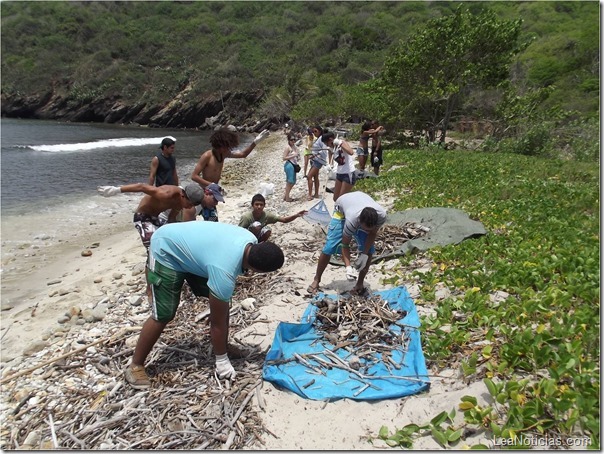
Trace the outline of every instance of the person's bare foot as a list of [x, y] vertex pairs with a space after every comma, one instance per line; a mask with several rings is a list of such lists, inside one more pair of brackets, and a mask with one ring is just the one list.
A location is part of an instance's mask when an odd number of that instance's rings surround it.
[[312, 196], [308, 196], [307, 199], [307, 201], [312, 201], [313, 199], [313, 197]]

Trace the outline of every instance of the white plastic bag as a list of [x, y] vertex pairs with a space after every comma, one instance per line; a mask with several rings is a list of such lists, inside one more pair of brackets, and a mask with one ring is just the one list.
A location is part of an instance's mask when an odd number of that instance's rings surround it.
[[266, 198], [274, 193], [275, 184], [271, 183], [264, 183], [264, 182], [260, 184], [260, 189], [258, 193], [262, 195]]

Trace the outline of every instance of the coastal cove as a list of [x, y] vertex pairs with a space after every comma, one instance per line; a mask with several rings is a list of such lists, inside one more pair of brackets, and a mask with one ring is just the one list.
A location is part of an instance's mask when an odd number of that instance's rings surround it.
[[[2, 380], [19, 370], [23, 371], [45, 360], [128, 329], [126, 346], [136, 340], [140, 325], [147, 315], [144, 281], [141, 271], [146, 254], [132, 225], [128, 208], [124, 212], [114, 214], [92, 226], [76, 239], [62, 242], [41, 266], [10, 285], [23, 288], [31, 280], [34, 288], [18, 307], [2, 312]], [[363, 450], [386, 447], [379, 439], [369, 444], [366, 437], [376, 435], [381, 425], [398, 426], [424, 419], [435, 412], [450, 411], [464, 394], [487, 393], [482, 383], [464, 384], [456, 370], [439, 371], [440, 378], [434, 378], [429, 393], [397, 399], [369, 403], [344, 400], [328, 403], [308, 401], [265, 382], [260, 388], [264, 409], [253, 398], [249, 404], [258, 414], [267, 431], [255, 449], [313, 449]], [[266, 350], [270, 345], [278, 322], [298, 322], [309, 301], [304, 295], [315, 269], [317, 255], [325, 234], [318, 227], [300, 219], [288, 224], [275, 224], [273, 231], [274, 241], [283, 246], [287, 263], [275, 278], [281, 291], [258, 291], [256, 317], [262, 322], [236, 335], [242, 342]], [[296, 201], [289, 203], [283, 202], [284, 177], [281, 156], [286, 143], [283, 132], [274, 133], [246, 159], [232, 161], [224, 176], [224, 186], [227, 191], [226, 203], [219, 205], [220, 222], [236, 223], [242, 213], [248, 209], [252, 194], [258, 192], [262, 183], [275, 183], [275, 193], [267, 198], [267, 209], [284, 215], [312, 207], [316, 201], [306, 201], [306, 180], [300, 178], [290, 194]], [[3, 384], [2, 401], [6, 427], [12, 427], [11, 413], [25, 391], [43, 402], [53, 398], [54, 388], [68, 390], [73, 377], [71, 372], [63, 372], [54, 379], [59, 381], [47, 391], [44, 377], [54, 372], [50, 365]], [[353, 284], [345, 279], [342, 268], [329, 266], [324, 275], [325, 292], [341, 292], [351, 288]], [[112, 389], [122, 381], [121, 370], [115, 369], [89, 383], [78, 382], [81, 389], [97, 390]], [[373, 290], [390, 288], [380, 280], [388, 268], [395, 265], [396, 259], [374, 266], [365, 283]], [[77, 324], [78, 317], [74, 315], [70, 319], [64, 315], [89, 311], [105, 308], [98, 321]], [[137, 392], [124, 385], [105, 405], [110, 405], [114, 399], [126, 400], [135, 397]], [[414, 444], [417, 449], [438, 449], [439, 445], [431, 437], [423, 437]], [[122, 196], [104, 200], [135, 206], [139, 198]], [[32, 267], [42, 260], [30, 250], [22, 262]], [[49, 447], [48, 427], [40, 425], [41, 445]], [[378, 195], [378, 200], [387, 207], [392, 203], [387, 193]], [[330, 210], [334, 207], [330, 194], [325, 194], [325, 201]], [[477, 436], [466, 443], [489, 442]], [[88, 258], [80, 255], [84, 248], [93, 252]], [[407, 286], [413, 292], [419, 291], [411, 280]], [[121, 446], [113, 439], [111, 447], [118, 450]], [[35, 400], [22, 408], [34, 408]], [[328, 418], [332, 424], [316, 424]], [[306, 252], [304, 244], [316, 245]], [[420, 260], [416, 267], [429, 266]], [[198, 342], [209, 342], [202, 335]], [[333, 427], [338, 427], [338, 434], [334, 436]]]

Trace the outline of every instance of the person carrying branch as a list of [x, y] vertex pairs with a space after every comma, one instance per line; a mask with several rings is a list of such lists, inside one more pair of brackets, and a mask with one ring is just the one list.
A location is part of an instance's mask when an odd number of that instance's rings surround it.
[[219, 378], [234, 379], [236, 372], [228, 357], [228, 346], [230, 301], [235, 290], [236, 278], [250, 270], [260, 273], [276, 271], [284, 265], [284, 254], [280, 247], [271, 242], [258, 243], [256, 237], [248, 230], [229, 224], [210, 222], [182, 222], [164, 226], [152, 236], [148, 263], [149, 277], [152, 286], [151, 315], [144, 323], [135, 348], [131, 363], [124, 371], [125, 380], [135, 389], [148, 389], [152, 385], [144, 366], [145, 361], [167, 324], [174, 319], [179, 306], [182, 287], [187, 282], [195, 296], [208, 298], [210, 313], [210, 339], [215, 356], [216, 373]]
[[[328, 228], [326, 242], [320, 255], [314, 279], [306, 291], [313, 296], [318, 291], [322, 276], [329, 262], [331, 255], [336, 253], [341, 244], [342, 257], [346, 267], [346, 276], [348, 280], [356, 280], [356, 284], [350, 292], [352, 295], [367, 296], [368, 292], [364, 285], [364, 280], [369, 268], [372, 256], [375, 252], [374, 244], [379, 228], [386, 222], [387, 211], [365, 193], [358, 191], [354, 191], [340, 196], [335, 203], [333, 216]], [[354, 269], [351, 264], [350, 244], [353, 236], [355, 237], [359, 254], [354, 264]]]

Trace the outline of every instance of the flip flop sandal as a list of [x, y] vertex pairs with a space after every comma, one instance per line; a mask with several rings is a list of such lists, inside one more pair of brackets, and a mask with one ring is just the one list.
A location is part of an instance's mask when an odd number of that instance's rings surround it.
[[308, 294], [313, 295], [314, 295], [321, 290], [319, 285], [315, 286], [314, 286], [311, 284], [306, 290]]

